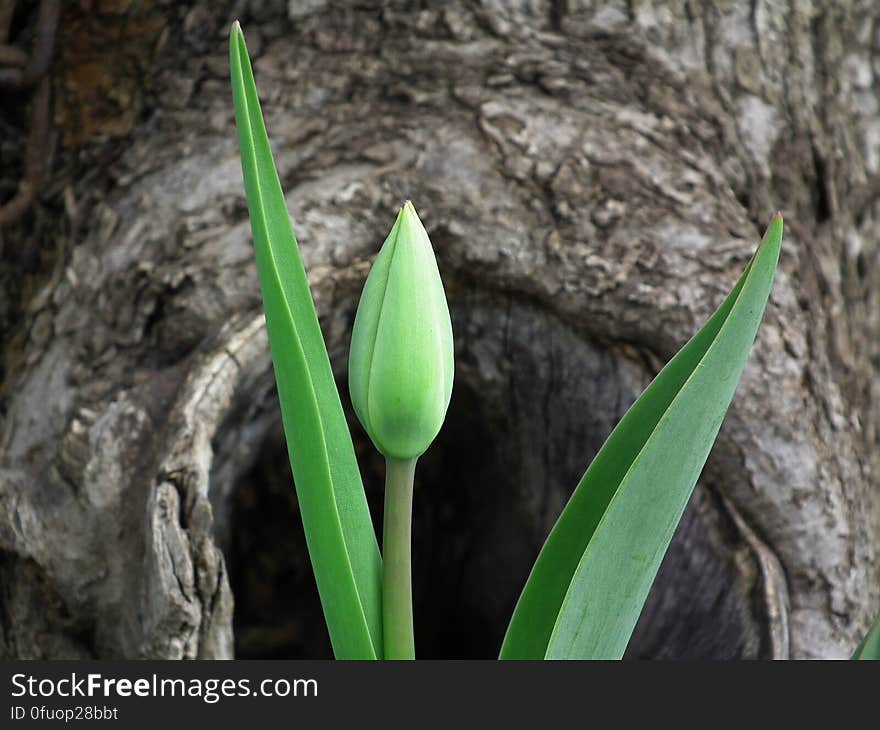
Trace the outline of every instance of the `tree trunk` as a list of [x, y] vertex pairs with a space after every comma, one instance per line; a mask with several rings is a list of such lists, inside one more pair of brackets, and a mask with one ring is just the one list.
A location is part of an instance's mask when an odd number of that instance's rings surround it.
[[[0, 655], [7, 657], [328, 657], [329, 648], [296, 510], [265, 337], [231, 109], [226, 35], [231, 19], [242, 20], [279, 169], [343, 398], [349, 335], [360, 286], [400, 203], [412, 198], [433, 240], [452, 310], [456, 344], [456, 381], [448, 421], [418, 470], [414, 521], [417, 655], [495, 657], [509, 616], [540, 545], [586, 465], [640, 390], [703, 323], [733, 285], [777, 208], [787, 217], [779, 274], [740, 387], [628, 651], [639, 657], [846, 657], [852, 651], [880, 605], [880, 498], [877, 463], [880, 344], [880, 115], [880, 10], [872, 0], [827, 5], [808, 2], [514, 0], [395, 2], [107, 0], [64, 4], [51, 75], [55, 111], [48, 173], [32, 211], [0, 231], [2, 250], [2, 469], [0, 473]], [[0, 202], [16, 187], [28, 125], [23, 96], [3, 91]], [[374, 517], [381, 517], [381, 464], [351, 420]], [[12, 19], [11, 41], [26, 50], [37, 14], [22, 5]]]

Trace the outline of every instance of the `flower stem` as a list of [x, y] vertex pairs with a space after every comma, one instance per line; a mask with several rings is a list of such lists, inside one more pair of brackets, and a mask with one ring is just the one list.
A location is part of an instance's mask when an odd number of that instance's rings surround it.
[[385, 659], [415, 659], [412, 603], [411, 560], [411, 529], [413, 486], [416, 458], [403, 460], [387, 457], [383, 535], [383, 624]]

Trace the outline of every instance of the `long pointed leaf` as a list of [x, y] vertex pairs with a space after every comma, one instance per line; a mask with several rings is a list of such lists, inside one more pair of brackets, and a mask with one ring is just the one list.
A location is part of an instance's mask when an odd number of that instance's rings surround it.
[[230, 36], [231, 79], [244, 178], [265, 315], [288, 449], [309, 551], [335, 655], [341, 659], [372, 659], [381, 657], [381, 560], [350, 436], [269, 145], [243, 35], [236, 22]]
[[620, 421], [588, 469], [544, 545], [517, 604], [501, 650], [501, 659], [582, 658], [621, 658], [655, 576], [676, 527], [713, 444], [740, 377], [769, 296], [781, 244], [783, 224], [778, 214], [770, 225], [763, 242], [731, 294], [702, 329], [671, 360]]

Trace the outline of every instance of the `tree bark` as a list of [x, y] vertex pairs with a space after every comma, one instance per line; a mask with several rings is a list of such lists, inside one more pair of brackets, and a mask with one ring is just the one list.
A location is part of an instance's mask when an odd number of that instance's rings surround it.
[[[412, 198], [432, 238], [447, 289], [456, 337], [456, 382], [448, 422], [417, 474], [414, 521], [416, 651], [419, 656], [494, 656], [531, 562], [584, 468], [638, 392], [703, 323], [733, 285], [777, 208], [787, 217], [780, 269], [755, 346], [724, 426], [629, 647], [630, 657], [848, 657], [880, 606], [880, 496], [878, 474], [880, 163], [880, 9], [870, 0], [828, 5], [808, 2], [514, 0], [337, 3], [325, 1], [66, 3], [52, 75], [56, 107], [50, 172], [34, 211], [2, 232], [2, 468], [0, 472], [0, 657], [138, 657], [325, 656], [329, 653], [290, 482], [262, 318], [231, 109], [225, 34], [232, 19], [242, 19], [273, 147], [343, 398], [348, 340], [360, 286], [399, 205]], [[15, 188], [26, 117], [4, 103], [0, 196]], [[352, 428], [376, 519], [381, 501], [381, 466], [353, 419]], [[12, 26], [26, 39], [29, 13], [19, 10]]]

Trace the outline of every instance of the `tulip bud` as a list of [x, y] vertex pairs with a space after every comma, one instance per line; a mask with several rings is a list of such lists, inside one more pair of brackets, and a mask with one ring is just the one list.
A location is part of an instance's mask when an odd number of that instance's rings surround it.
[[454, 367], [452, 331], [447, 301], [429, 238], [411, 203], [407, 200], [369, 273], [359, 304], [354, 323], [349, 364], [349, 386], [355, 412], [378, 450], [388, 458], [411, 459], [423, 454], [439, 431], [450, 401]]

